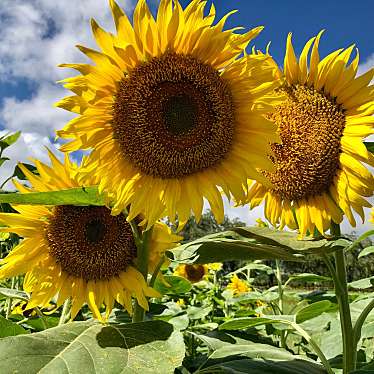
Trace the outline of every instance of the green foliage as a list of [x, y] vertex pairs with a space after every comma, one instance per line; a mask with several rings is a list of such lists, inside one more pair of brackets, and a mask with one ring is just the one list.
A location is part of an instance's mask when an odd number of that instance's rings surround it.
[[19, 193], [0, 193], [0, 202], [3, 203], [19, 204], [40, 205], [88, 205], [101, 206], [105, 205], [104, 198], [98, 194], [97, 186], [92, 187], [72, 188], [67, 190], [43, 192], [34, 192], [25, 194]]
[[130, 324], [103, 325], [98, 323], [88, 321], [86, 322], [75, 322], [34, 334], [21, 335], [0, 339], [0, 373], [12, 373], [26, 374], [39, 373], [99, 373], [108, 374], [121, 372], [126, 373], [173, 373], [175, 368], [181, 364], [184, 356], [184, 347], [181, 334], [173, 331], [172, 325], [162, 321], [152, 321]]
[[186, 293], [190, 291], [192, 287], [191, 283], [186, 279], [182, 277], [176, 276], [164, 276], [162, 280], [162, 278], [158, 278], [155, 283], [154, 286], [155, 289], [162, 294], [182, 294]]

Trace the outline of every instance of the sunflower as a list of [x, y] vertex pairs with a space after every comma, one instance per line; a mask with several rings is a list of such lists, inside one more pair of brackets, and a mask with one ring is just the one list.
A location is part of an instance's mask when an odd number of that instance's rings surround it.
[[[273, 189], [256, 182], [251, 185], [248, 196], [251, 207], [255, 207], [265, 200], [265, 216], [274, 225], [287, 226], [292, 229], [299, 228], [301, 235], [314, 232], [315, 227], [321, 234], [329, 229], [332, 221], [339, 225], [345, 214], [352, 226], [356, 224], [352, 209], [360, 215], [363, 221], [365, 217], [363, 208], [372, 206], [365, 198], [373, 195], [374, 187], [374, 177], [365, 164], [374, 166], [374, 158], [362, 142], [364, 138], [374, 133], [374, 88], [369, 85], [374, 75], [374, 68], [361, 76], [356, 77], [359, 58], [358, 52], [349, 65], [348, 62], [355, 46], [337, 50], [320, 61], [318, 47], [322, 32], [307, 42], [297, 62], [289, 33], [284, 62], [284, 73], [285, 83], [276, 91], [285, 96], [285, 101], [267, 115], [279, 128], [282, 144], [272, 144], [274, 172], [263, 171], [264, 175], [273, 183]], [[308, 59], [309, 51], [312, 46], [309, 64]]]
[[204, 264], [182, 264], [178, 265], [173, 274], [179, 276], [183, 277], [189, 280], [190, 282], [195, 283], [201, 281], [208, 273], [208, 269], [209, 271], [208, 265]]
[[227, 289], [231, 289], [234, 294], [238, 294], [245, 293], [251, 291], [251, 289], [245, 281], [241, 279], [235, 274], [231, 277], [230, 282], [227, 286]]
[[[35, 206], [15, 205], [12, 207], [20, 213], [0, 213], [0, 223], [10, 227], [1, 227], [1, 232], [13, 232], [24, 238], [10, 253], [7, 257], [1, 260], [0, 279], [9, 278], [25, 272], [24, 289], [32, 294], [27, 309], [48, 306], [51, 299], [57, 296], [57, 306], [61, 305], [67, 298], [72, 298], [71, 319], [75, 317], [83, 303], [87, 302], [95, 318], [102, 320], [100, 309], [105, 304], [106, 318], [110, 315], [115, 300], [124, 306], [131, 315], [133, 296], [144, 309], [148, 309], [147, 297], [158, 297], [158, 293], [147, 285], [142, 275], [136, 268], [137, 249], [131, 227], [124, 215], [112, 216], [109, 208], [101, 206]], [[14, 180], [16, 186], [21, 192], [40, 191], [38, 192], [79, 187], [77, 180], [80, 167], [70, 162], [68, 154], [62, 164], [50, 151], [51, 167], [35, 160], [39, 176], [33, 174], [21, 164], [19, 165], [33, 187], [27, 187]], [[150, 271], [155, 268], [165, 250], [174, 246], [180, 237], [171, 234], [170, 230], [163, 223], [156, 223], [153, 229], [150, 246]], [[98, 182], [93, 177], [92, 186]]]
[[371, 213], [371, 215], [370, 222], [374, 224], [374, 208], [372, 208]]
[[177, 215], [180, 228], [186, 223], [192, 211], [198, 221], [201, 216], [204, 197], [208, 201], [217, 220], [222, 222], [224, 215], [222, 191], [230, 198], [242, 199], [247, 176], [268, 183], [258, 169], [272, 170], [273, 166], [266, 154], [270, 152], [270, 143], [278, 138], [274, 124], [263, 116], [278, 99], [270, 94], [279, 85], [267, 55], [245, 55], [245, 47], [263, 28], [258, 27], [244, 34], [235, 33], [235, 29], [223, 30], [227, 15], [215, 24], [215, 9], [213, 4], [208, 14], [204, 15], [206, 1], [192, 0], [184, 10], [177, 0], [160, 0], [156, 19], [151, 13], [145, 1], [138, 1], [133, 17], [133, 25], [114, 1], [109, 0], [117, 31], [115, 35], [105, 31], [92, 21], [93, 33], [101, 52], [78, 45], [78, 48], [96, 64], [64, 64], [60, 66], [76, 69], [81, 75], [63, 80], [64, 86], [75, 94], [60, 101], [56, 106], [80, 114], [56, 134], [62, 138], [72, 140], [61, 147], [63, 151], [92, 149], [91, 161], [87, 169], [88, 174], [95, 173], [100, 179], [100, 191], [113, 198], [113, 214], [120, 214], [125, 207], [130, 206], [128, 220], [144, 213], [149, 228], [159, 217], [168, 216], [174, 223]]

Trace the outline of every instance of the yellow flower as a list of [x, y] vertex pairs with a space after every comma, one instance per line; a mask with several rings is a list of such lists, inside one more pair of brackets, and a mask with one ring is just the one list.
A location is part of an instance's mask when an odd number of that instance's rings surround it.
[[260, 300], [256, 300], [255, 304], [256, 304], [257, 307], [265, 307], [267, 304], [264, 302]]
[[266, 155], [271, 152], [269, 142], [277, 141], [276, 126], [263, 116], [278, 98], [270, 95], [279, 84], [268, 55], [242, 55], [247, 45], [263, 28], [258, 27], [244, 34], [235, 33], [235, 29], [223, 30], [227, 16], [215, 23], [215, 7], [211, 7], [208, 15], [203, 15], [206, 1], [192, 0], [184, 10], [177, 0], [161, 0], [155, 20], [145, 1], [139, 0], [135, 9], [132, 24], [115, 2], [110, 2], [117, 31], [114, 35], [105, 31], [92, 21], [93, 33], [101, 52], [81, 46], [77, 47], [96, 64], [65, 64], [61, 66], [76, 69], [82, 75], [63, 80], [65, 87], [75, 93], [55, 105], [80, 115], [67, 124], [58, 134], [63, 139], [73, 139], [62, 147], [63, 151], [93, 149], [86, 172], [99, 176], [100, 189], [114, 201], [113, 214], [118, 214], [128, 207], [130, 220], [143, 213], [149, 227], [161, 217], [168, 216], [173, 223], [177, 214], [180, 228], [186, 223], [192, 211], [199, 222], [201, 216], [204, 198], [208, 201], [218, 222], [224, 219], [222, 192], [241, 201], [245, 198], [243, 187], [248, 177], [268, 183], [258, 169], [270, 170], [274, 167]]
[[[263, 173], [275, 186], [271, 189], [259, 183], [253, 183], [247, 196], [253, 208], [265, 200], [265, 216], [274, 225], [287, 226], [293, 229], [299, 228], [301, 236], [316, 229], [322, 234], [329, 229], [332, 221], [339, 225], [345, 213], [352, 227], [356, 224], [352, 211], [356, 211], [364, 221], [363, 207], [371, 207], [364, 197], [373, 196], [374, 186], [374, 177], [364, 164], [374, 166], [374, 158], [362, 142], [364, 138], [374, 133], [374, 88], [369, 85], [374, 75], [374, 68], [359, 77], [355, 78], [359, 61], [358, 53], [349, 66], [348, 64], [354, 46], [345, 49], [339, 49], [320, 61], [318, 49], [321, 33], [307, 42], [297, 62], [289, 33], [284, 63], [284, 86], [277, 91], [286, 97], [285, 101], [267, 116], [278, 125], [282, 143], [271, 145], [275, 156], [272, 158], [276, 171]], [[311, 46], [312, 50], [309, 63], [308, 56]]]
[[228, 289], [232, 290], [234, 294], [238, 294], [247, 292], [251, 291], [251, 289], [247, 284], [246, 282], [242, 280], [235, 274], [231, 277], [230, 282], [227, 286]]
[[257, 220], [256, 218], [257, 227], [268, 227], [268, 224], [265, 222], [260, 218], [258, 218]]
[[208, 266], [204, 264], [205, 265], [199, 264], [182, 264], [178, 265], [173, 274], [179, 276], [183, 277], [194, 283], [201, 281], [208, 273]]
[[184, 307], [185, 306], [185, 302], [184, 299], [181, 298], [177, 300], [176, 304], [180, 306], [180, 307]]
[[[83, 303], [87, 302], [96, 319], [103, 319], [99, 310], [104, 303], [107, 318], [111, 311], [115, 300], [132, 313], [132, 296], [144, 309], [148, 309], [147, 297], [158, 297], [158, 293], [147, 285], [142, 275], [136, 268], [137, 251], [131, 227], [124, 215], [111, 216], [109, 208], [98, 206], [58, 206], [54, 207], [40, 206], [12, 205], [21, 214], [11, 213], [0, 213], [0, 222], [10, 227], [0, 229], [3, 232], [13, 232], [24, 238], [11, 252], [7, 257], [1, 260], [0, 279], [9, 278], [25, 272], [24, 289], [32, 294], [27, 309], [48, 306], [50, 300], [57, 295], [57, 306], [61, 305], [67, 298], [72, 298], [71, 318], [75, 317]], [[35, 175], [19, 164], [33, 188], [26, 187], [15, 181], [15, 185], [22, 192], [39, 191], [49, 191], [80, 186], [76, 179], [80, 168], [72, 163], [67, 155], [63, 164], [50, 152], [51, 166], [35, 161], [40, 176]], [[172, 235], [164, 224], [158, 223], [153, 228], [150, 246], [151, 255], [151, 270], [156, 266], [163, 251], [174, 246], [179, 237]], [[90, 183], [96, 184], [94, 177]]]
[[372, 208], [371, 213], [371, 215], [370, 222], [374, 224], [374, 208]]
[[221, 263], [209, 263], [211, 264], [207, 264], [209, 270], [216, 271], [218, 271], [222, 269], [223, 264]]

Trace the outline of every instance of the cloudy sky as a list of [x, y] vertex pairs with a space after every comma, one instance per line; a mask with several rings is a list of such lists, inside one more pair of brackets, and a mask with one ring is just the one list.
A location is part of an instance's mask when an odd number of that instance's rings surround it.
[[[85, 58], [73, 45], [80, 44], [95, 48], [89, 25], [90, 18], [94, 18], [108, 30], [114, 31], [107, 0], [81, 0], [77, 1], [65, 0], [0, 0], [0, 135], [5, 132], [21, 130], [23, 135], [16, 145], [10, 148], [5, 155], [16, 161], [27, 161], [27, 157], [35, 157], [45, 161], [45, 145], [53, 149], [57, 146], [54, 142], [54, 131], [62, 127], [73, 116], [67, 112], [53, 107], [53, 104], [68, 93], [55, 82], [72, 74], [68, 70], [57, 68], [58, 64], [65, 62], [83, 62]], [[256, 47], [262, 49], [271, 41], [271, 53], [280, 64], [283, 58], [286, 35], [289, 31], [293, 32], [296, 51], [300, 51], [305, 41], [322, 29], [327, 29], [321, 44], [321, 55], [354, 43], [359, 47], [361, 59], [360, 73], [374, 66], [374, 39], [372, 29], [372, 18], [374, 6], [371, 0], [350, 1], [346, 0], [320, 0], [305, 3], [305, 8], [299, 0], [254, 2], [246, 0], [214, 0], [219, 17], [233, 9], [239, 9], [229, 20], [228, 26], [241, 25], [248, 28], [264, 24], [265, 29], [261, 36], [256, 39]], [[228, 208], [229, 216], [237, 216], [250, 223], [261, 215], [261, 208], [249, 213], [248, 208]], [[8, 161], [0, 170], [0, 180], [5, 179], [13, 171], [14, 163]], [[119, 4], [130, 14], [133, 9], [135, 0], [118, 0]], [[148, 1], [153, 8], [158, 4], [157, 0]], [[369, 226], [361, 226], [355, 229], [360, 232]], [[345, 223], [344, 231], [352, 231]], [[184, 0], [180, 2], [185, 6], [190, 1]]]

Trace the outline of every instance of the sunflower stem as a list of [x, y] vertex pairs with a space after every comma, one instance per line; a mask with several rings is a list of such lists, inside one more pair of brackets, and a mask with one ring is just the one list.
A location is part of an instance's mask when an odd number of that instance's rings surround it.
[[[12, 302], [12, 297], [9, 297], [8, 300], [6, 312], [6, 319], [8, 319], [11, 312]], [[16, 277], [12, 277], [11, 282], [11, 289], [14, 289], [15, 287], [15, 285]]]
[[[151, 228], [143, 232], [141, 238], [138, 242], [137, 247], [137, 267], [139, 271], [140, 271], [144, 278], [147, 284], [148, 271], [149, 251], [149, 246], [153, 228], [152, 226]], [[145, 315], [145, 310], [141, 307], [137, 301], [135, 301], [135, 305], [133, 317], [132, 322], [143, 322]]]
[[155, 269], [153, 273], [150, 281], [149, 284], [150, 287], [153, 287], [159, 273], [162, 266], [165, 261], [165, 255], [162, 255], [160, 260]]
[[63, 306], [62, 312], [59, 321], [58, 326], [64, 325], [70, 313], [70, 307], [71, 305], [70, 298], [67, 298], [64, 303]]
[[[280, 314], [282, 315], [284, 311], [283, 310], [283, 289], [282, 280], [281, 269], [280, 260], [276, 259], [276, 276], [278, 287], [278, 296], [279, 294], [278, 302], [278, 306]], [[284, 330], [281, 330], [280, 335], [280, 343], [282, 348], [286, 349], [286, 341], [285, 334]]]
[[[355, 360], [353, 328], [349, 303], [346, 267], [346, 262], [344, 249], [339, 249], [334, 253], [335, 261], [335, 276], [333, 276], [336, 297], [338, 302], [340, 315], [340, 319], [343, 342], [343, 374], [347, 374], [354, 369], [355, 364], [354, 361]], [[341, 237], [340, 226], [331, 221], [331, 234], [335, 237]]]

